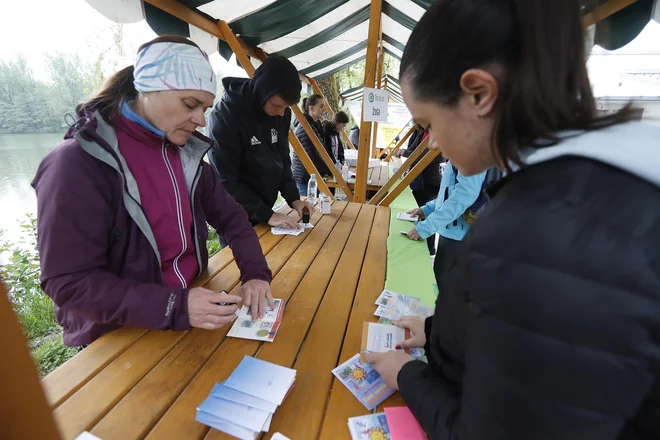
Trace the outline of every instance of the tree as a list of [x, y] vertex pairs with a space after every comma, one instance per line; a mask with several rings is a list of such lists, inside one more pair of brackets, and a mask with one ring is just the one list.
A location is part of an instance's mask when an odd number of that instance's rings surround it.
[[90, 83], [90, 74], [91, 66], [87, 65], [83, 62], [78, 54], [68, 54], [60, 52], [56, 52], [52, 54], [46, 54], [49, 74], [51, 78], [53, 88], [56, 93], [58, 103], [57, 112], [63, 114], [74, 111], [76, 106], [92, 94], [94, 85]]

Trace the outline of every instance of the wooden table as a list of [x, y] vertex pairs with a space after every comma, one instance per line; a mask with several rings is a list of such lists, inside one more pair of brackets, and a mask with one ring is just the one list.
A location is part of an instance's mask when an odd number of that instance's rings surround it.
[[[311, 217], [315, 227], [298, 236], [273, 236], [264, 224], [254, 227], [274, 277], [271, 287], [275, 297], [288, 299], [283, 322], [274, 342], [269, 343], [225, 337], [229, 328], [212, 331], [196, 329], [185, 332], [148, 331], [134, 328], [123, 328], [104, 336], [44, 379], [43, 386], [64, 439], [72, 439], [86, 429], [104, 440], [121, 439], [215, 439], [232, 438], [195, 421], [196, 408], [208, 395], [213, 385], [227, 378], [246, 354], [297, 370], [296, 386], [275, 414], [267, 440], [277, 430], [293, 440], [348, 440], [347, 418], [369, 413], [331, 373], [333, 368], [358, 353], [363, 321], [374, 321], [375, 300], [383, 289], [387, 254], [386, 245], [390, 215], [389, 208], [336, 201], [331, 214], [322, 216], [317, 212]], [[216, 291], [225, 290], [237, 295], [239, 288], [239, 272], [230, 249], [225, 249], [213, 258], [201, 284]], [[387, 406], [403, 405], [398, 393], [388, 399]]]
[[[369, 168], [367, 181], [371, 181], [371, 183], [367, 185], [367, 191], [378, 191], [389, 179], [389, 164], [384, 164], [378, 167]], [[326, 184], [330, 187], [338, 188], [339, 186], [334, 179], [331, 177], [325, 180]], [[348, 183], [350, 188], [354, 190], [355, 182], [354, 180]], [[354, 167], [350, 167], [350, 172], [355, 173], [357, 169]]]

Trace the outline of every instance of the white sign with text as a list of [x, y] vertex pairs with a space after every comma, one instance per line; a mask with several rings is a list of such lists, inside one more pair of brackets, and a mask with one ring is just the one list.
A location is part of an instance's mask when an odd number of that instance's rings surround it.
[[386, 122], [388, 115], [388, 93], [386, 90], [382, 90], [370, 88], [363, 88], [363, 120], [369, 122]]

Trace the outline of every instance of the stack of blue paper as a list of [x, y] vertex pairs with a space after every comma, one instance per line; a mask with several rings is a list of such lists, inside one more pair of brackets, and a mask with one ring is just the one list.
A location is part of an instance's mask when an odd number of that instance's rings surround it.
[[243, 440], [255, 440], [261, 432], [269, 431], [273, 414], [282, 403], [295, 382], [296, 371], [251, 357], [245, 356], [237, 368], [227, 380], [215, 385], [207, 399], [197, 408], [196, 420], [201, 423]]

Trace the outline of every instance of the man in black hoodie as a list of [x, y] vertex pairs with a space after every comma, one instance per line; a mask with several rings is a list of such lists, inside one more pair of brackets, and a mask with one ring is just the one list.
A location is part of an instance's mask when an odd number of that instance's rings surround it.
[[214, 107], [208, 121], [208, 134], [216, 143], [209, 153], [209, 160], [226, 189], [246, 211], [252, 224], [264, 222], [272, 226], [300, 227], [295, 221], [287, 216], [273, 211], [272, 207], [280, 192], [292, 209], [296, 210], [301, 218], [303, 210], [307, 209], [311, 213], [314, 209], [312, 205], [302, 201], [292, 175], [288, 134], [292, 115], [289, 106], [296, 104], [300, 100], [301, 85], [296, 68], [288, 59], [273, 54], [257, 68], [252, 79], [226, 77], [222, 80], [225, 91], [222, 99]]

